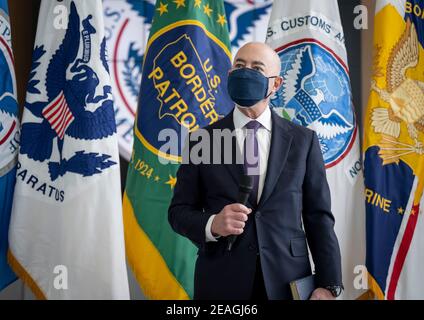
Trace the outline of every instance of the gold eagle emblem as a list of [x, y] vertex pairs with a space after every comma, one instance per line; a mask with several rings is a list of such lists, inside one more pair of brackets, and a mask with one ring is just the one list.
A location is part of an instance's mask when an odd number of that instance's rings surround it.
[[[400, 157], [411, 153], [424, 154], [423, 144], [418, 140], [418, 132], [424, 132], [424, 83], [407, 77], [407, 73], [408, 69], [416, 67], [419, 61], [419, 44], [416, 29], [413, 23], [408, 19], [406, 23], [406, 27], [403, 33], [391, 51], [387, 62], [386, 77], [386, 89], [378, 87], [375, 80], [371, 80], [371, 88], [379, 95], [381, 99], [389, 104], [389, 108], [375, 107], [372, 112], [371, 119], [371, 124], [375, 133], [382, 133], [379, 156], [383, 159], [383, 164], [398, 163]], [[401, 125], [402, 121], [406, 124], [409, 137], [414, 140], [414, 144], [412, 145], [398, 141], [401, 133]], [[375, 71], [374, 76], [380, 76]]]

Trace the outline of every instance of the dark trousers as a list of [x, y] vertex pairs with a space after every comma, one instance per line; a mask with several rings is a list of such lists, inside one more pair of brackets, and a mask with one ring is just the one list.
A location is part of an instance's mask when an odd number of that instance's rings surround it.
[[254, 283], [251, 295], [251, 299], [250, 300], [260, 301], [264, 301], [268, 300], [268, 299], [264, 283], [262, 270], [260, 261], [260, 257], [258, 254], [256, 261], [256, 269]]

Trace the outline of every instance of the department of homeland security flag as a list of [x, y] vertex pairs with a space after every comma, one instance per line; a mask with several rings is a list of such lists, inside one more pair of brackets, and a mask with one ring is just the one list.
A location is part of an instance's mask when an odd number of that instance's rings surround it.
[[16, 98], [16, 86], [14, 70], [13, 57], [11, 46], [11, 33], [8, 13], [7, 0], [0, 0], [0, 290], [16, 279], [16, 275], [12, 271], [7, 262], [8, 238], [8, 230], [14, 190], [18, 149], [19, 134], [18, 109]]
[[[133, 129], [141, 80], [143, 58], [154, 13], [156, 0], [103, 0], [106, 39], [110, 54], [108, 60], [111, 72], [117, 130], [120, 154], [124, 158], [129, 161], [131, 155], [133, 143]], [[229, 29], [232, 52], [235, 53], [241, 46], [250, 41], [264, 41], [272, 4], [272, 0], [224, 0], [224, 6]]]
[[13, 268], [24, 282], [30, 287], [38, 298], [57, 299], [129, 299], [129, 292], [125, 259], [118, 149], [110, 81], [106, 59], [102, 4], [100, 0], [70, 0], [60, 1], [44, 0], [41, 4], [32, 65], [21, 129], [21, 141], [11, 222], [9, 231], [10, 251], [9, 260]]
[[424, 283], [422, 274], [424, 263], [424, 220], [421, 207], [424, 183], [424, 26], [422, 18], [424, 7], [423, 1], [386, 1], [377, 1], [375, 17], [373, 75], [365, 124], [364, 147], [365, 193], [367, 225], [367, 253], [366, 264], [368, 269], [370, 289], [377, 299], [424, 299]]
[[175, 233], [168, 222], [168, 208], [176, 181], [176, 174], [181, 157], [182, 143], [176, 143], [174, 147], [166, 150], [162, 148], [168, 141], [168, 135], [181, 140], [182, 127], [191, 132], [217, 121], [228, 113], [233, 106], [226, 92], [227, 75], [231, 65], [230, 61], [231, 57], [227, 23], [222, 0], [218, 1], [183, 0], [169, 1], [162, 0], [157, 2], [149, 39], [144, 57], [143, 71], [136, 122], [134, 130], [134, 147], [131, 161], [129, 165], [124, 203], [124, 218], [127, 258], [144, 293], [149, 299], [187, 299], [193, 296], [194, 267], [197, 249], [190, 240]]
[[331, 193], [332, 211], [335, 217], [335, 229], [341, 249], [344, 291], [342, 297], [346, 299], [357, 298], [362, 292], [353, 286], [355, 275], [354, 270], [356, 266], [363, 266], [365, 261], [365, 216], [363, 202], [363, 180], [357, 127], [352, 103], [347, 58], [337, 1], [333, 0], [318, 1], [314, 0], [290, 0], [274, 2], [266, 42], [273, 47], [280, 56], [283, 81], [283, 86], [272, 101], [280, 115], [298, 124], [315, 130], [320, 143]]

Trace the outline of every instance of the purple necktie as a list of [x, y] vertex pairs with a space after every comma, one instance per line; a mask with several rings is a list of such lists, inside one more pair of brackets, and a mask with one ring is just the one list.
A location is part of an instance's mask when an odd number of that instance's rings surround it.
[[261, 125], [258, 121], [252, 120], [245, 125], [246, 131], [246, 137], [244, 143], [244, 166], [245, 174], [253, 177], [253, 187], [250, 196], [251, 200], [255, 205], [257, 204], [258, 196], [259, 176], [260, 172], [259, 147], [257, 137], [257, 132]]

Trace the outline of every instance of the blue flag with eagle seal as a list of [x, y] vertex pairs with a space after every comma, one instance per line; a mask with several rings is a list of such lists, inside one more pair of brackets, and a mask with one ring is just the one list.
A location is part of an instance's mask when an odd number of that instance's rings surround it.
[[11, 32], [8, 13], [7, 0], [0, 0], [0, 73], [1, 77], [0, 86], [0, 290], [1, 290], [16, 279], [16, 276], [10, 268], [7, 262], [8, 238], [8, 232], [15, 180], [19, 135], [18, 108], [16, 98], [16, 87], [13, 58], [11, 43]]
[[[16, 183], [9, 238], [10, 242], [9, 262], [18, 275], [33, 291], [38, 298], [53, 299], [128, 299], [129, 295], [124, 246], [119, 160], [111, 85], [106, 55], [102, 5], [101, 0], [89, 1], [76, 0], [56, 1], [44, 0], [41, 4], [31, 70], [21, 128], [21, 143], [17, 167]], [[58, 274], [62, 275], [60, 284], [56, 283]]]

